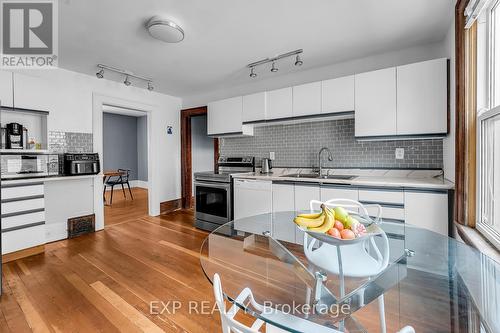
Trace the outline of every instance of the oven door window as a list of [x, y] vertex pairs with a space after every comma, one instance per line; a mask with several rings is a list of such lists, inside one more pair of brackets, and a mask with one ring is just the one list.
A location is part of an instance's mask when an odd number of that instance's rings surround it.
[[225, 218], [228, 218], [228, 194], [227, 189], [196, 185], [196, 211], [202, 213]]

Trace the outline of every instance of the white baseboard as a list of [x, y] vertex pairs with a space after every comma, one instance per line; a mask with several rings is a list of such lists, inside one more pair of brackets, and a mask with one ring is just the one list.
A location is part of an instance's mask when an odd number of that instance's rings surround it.
[[141, 188], [148, 189], [148, 183], [147, 181], [137, 180], [131, 180], [130, 182], [130, 186], [133, 188], [138, 187], [136, 188]]

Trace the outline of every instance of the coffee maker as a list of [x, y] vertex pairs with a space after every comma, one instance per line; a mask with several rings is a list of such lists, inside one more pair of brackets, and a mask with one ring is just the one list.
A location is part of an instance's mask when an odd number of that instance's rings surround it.
[[23, 127], [21, 124], [15, 123], [9, 123], [7, 124], [6, 125], [6, 149], [23, 149]]

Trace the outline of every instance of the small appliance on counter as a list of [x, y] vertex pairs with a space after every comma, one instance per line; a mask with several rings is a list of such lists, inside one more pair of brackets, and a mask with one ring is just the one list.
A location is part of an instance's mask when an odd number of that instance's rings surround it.
[[232, 220], [233, 218], [233, 183], [232, 174], [250, 172], [255, 172], [255, 158], [250, 156], [240, 157], [229, 157], [221, 156], [218, 160], [218, 164], [219, 168], [218, 172], [198, 172], [194, 174], [195, 220], [195, 226], [201, 229], [211, 231]]
[[10, 123], [6, 124], [6, 149], [24, 149], [24, 136], [23, 127], [21, 124], [17, 123]]
[[99, 155], [96, 153], [67, 153], [63, 155], [63, 174], [67, 176], [83, 175], [87, 175], [98, 174], [100, 171], [100, 166]]
[[55, 154], [1, 154], [1, 179], [4, 180], [26, 178], [39, 178], [59, 175], [59, 156]]
[[262, 158], [261, 163], [261, 169], [260, 173], [263, 174], [268, 174], [272, 173], [272, 161], [268, 158]]

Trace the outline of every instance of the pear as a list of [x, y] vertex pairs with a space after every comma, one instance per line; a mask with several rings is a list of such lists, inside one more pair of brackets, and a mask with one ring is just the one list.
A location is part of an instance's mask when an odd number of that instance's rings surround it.
[[348, 217], [349, 217], [349, 215], [347, 211], [342, 207], [335, 207], [334, 209], [335, 215], [335, 219], [340, 221], [341, 222], [345, 225]]
[[340, 221], [344, 223], [344, 228], [352, 229], [353, 226], [359, 224], [359, 221], [353, 217], [349, 215], [345, 221], [346, 222]]

